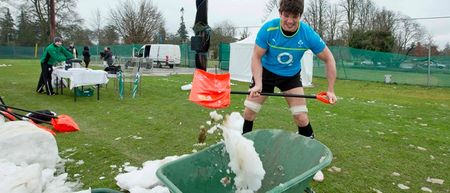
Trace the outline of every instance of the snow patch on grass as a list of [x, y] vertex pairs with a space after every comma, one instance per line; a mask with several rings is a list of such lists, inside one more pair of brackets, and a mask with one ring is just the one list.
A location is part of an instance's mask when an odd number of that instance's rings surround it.
[[424, 192], [432, 192], [432, 190], [430, 188], [426, 187], [421, 187], [421, 190]]
[[441, 179], [428, 177], [426, 181], [431, 183], [436, 184], [443, 185], [444, 184], [444, 180]]
[[408, 190], [411, 188], [403, 184], [397, 184], [398, 187], [403, 190]]

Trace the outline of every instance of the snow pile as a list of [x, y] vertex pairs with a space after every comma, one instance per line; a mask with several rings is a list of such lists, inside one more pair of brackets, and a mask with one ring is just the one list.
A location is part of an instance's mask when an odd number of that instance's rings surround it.
[[61, 159], [58, 155], [58, 150], [55, 138], [51, 134], [40, 129], [31, 123], [24, 121], [11, 121], [3, 124], [0, 128], [0, 159], [4, 159], [16, 164], [24, 165], [22, 164], [30, 165], [35, 163], [39, 164], [44, 168], [54, 168], [56, 164]]
[[[58, 154], [58, 150], [55, 138], [49, 133], [26, 121], [13, 121], [7, 122], [0, 126], [0, 192], [17, 193], [70, 193], [81, 185], [77, 183], [67, 182], [67, 173], [57, 174], [57, 165], [61, 160]], [[58, 164], [58, 167], [63, 166]]]
[[211, 119], [217, 122], [223, 119], [223, 116], [217, 113], [217, 111], [213, 111], [209, 114], [211, 118]]
[[211, 120], [206, 122], [208, 124], [206, 125], [212, 126], [207, 132], [207, 133], [212, 134], [218, 129], [217, 126], [221, 124], [220, 123], [219, 121], [223, 120], [223, 116], [217, 113], [217, 111], [213, 111], [209, 113]]
[[241, 135], [243, 126], [244, 120], [239, 113], [233, 112], [225, 121], [223, 126], [220, 126], [223, 132], [224, 141], [226, 149], [230, 157], [230, 162], [228, 165], [231, 169], [236, 175], [234, 179], [236, 188], [238, 193], [251, 192], [255, 192], [262, 186], [261, 181], [263, 180], [265, 173], [263, 166], [258, 154], [255, 149], [253, 145], [253, 141], [246, 138]]
[[[228, 165], [236, 175], [234, 179], [236, 189], [236, 193], [251, 193], [256, 192], [260, 187], [265, 174], [262, 163], [253, 146], [253, 141], [241, 136], [244, 120], [240, 114], [236, 112], [231, 113], [222, 124], [218, 123], [224, 118], [214, 110], [210, 115], [211, 120], [207, 122], [208, 126], [214, 124], [213, 128], [215, 129], [220, 128], [223, 132], [225, 148], [230, 157], [230, 162]], [[120, 174], [115, 177], [118, 186], [125, 190], [127, 190], [131, 193], [169, 193], [169, 189], [162, 184], [156, 176], [156, 172], [159, 167], [168, 162], [178, 159], [178, 156], [170, 156], [160, 160], [148, 161], [144, 163], [142, 168], [131, 167], [126, 164], [124, 170], [128, 172]], [[220, 181], [225, 185], [230, 183], [230, 179], [225, 177]]]
[[4, 124], [6, 122], [6, 118], [4, 116], [0, 115], [0, 126]]
[[159, 193], [169, 193], [168, 188], [161, 186], [163, 183], [159, 181], [156, 175], [156, 172], [159, 167], [168, 162], [175, 160], [179, 158], [178, 156], [170, 156], [160, 160], [148, 161], [143, 163], [143, 168], [139, 169], [135, 167], [126, 167], [125, 170], [129, 173], [123, 173], [116, 176], [115, 179], [117, 181], [117, 185], [121, 188], [127, 190], [131, 193], [154, 193], [152, 192]]

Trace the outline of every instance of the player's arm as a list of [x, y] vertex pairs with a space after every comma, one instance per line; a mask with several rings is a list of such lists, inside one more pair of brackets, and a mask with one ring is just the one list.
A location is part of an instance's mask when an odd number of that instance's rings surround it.
[[326, 75], [328, 82], [328, 86], [327, 95], [329, 99], [332, 104], [336, 102], [337, 99], [334, 92], [334, 86], [336, 79], [336, 63], [334, 58], [331, 52], [328, 47], [325, 47], [322, 52], [321, 52], [316, 56], [325, 63], [326, 71]]

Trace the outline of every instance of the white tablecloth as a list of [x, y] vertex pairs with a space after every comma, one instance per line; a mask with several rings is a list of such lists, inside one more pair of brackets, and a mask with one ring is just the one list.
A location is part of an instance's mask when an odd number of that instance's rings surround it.
[[54, 75], [59, 78], [69, 78], [70, 80], [70, 89], [73, 89], [75, 87], [93, 85], [102, 84], [106, 84], [108, 81], [107, 74], [108, 73], [102, 70], [95, 70], [83, 68], [71, 68], [67, 70], [65, 70], [62, 68], [55, 68], [53, 71]]

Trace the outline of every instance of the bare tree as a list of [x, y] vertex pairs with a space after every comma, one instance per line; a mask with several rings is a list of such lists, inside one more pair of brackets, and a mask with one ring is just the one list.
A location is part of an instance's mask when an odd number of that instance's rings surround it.
[[230, 22], [231, 21], [225, 20], [227, 21], [223, 21], [217, 24], [216, 27], [213, 28], [213, 33], [219, 34], [224, 37], [235, 37], [236, 33], [236, 29], [235, 25]]
[[101, 31], [104, 24], [103, 23], [102, 16], [100, 11], [98, 8], [93, 12], [92, 16], [92, 20], [91, 18], [89, 26], [93, 29], [93, 40], [98, 43], [101, 35]]
[[148, 43], [153, 41], [157, 36], [160, 29], [164, 27], [164, 19], [161, 12], [153, 5], [151, 0], [142, 0], [137, 6], [134, 1], [128, 0], [119, 5], [115, 10], [112, 10], [110, 14], [112, 22], [123, 39], [125, 43], [129, 44], [134, 43]]
[[450, 42], [447, 42], [445, 45], [444, 49], [441, 51], [441, 54], [445, 56], [450, 56]]
[[372, 30], [373, 17], [374, 18], [375, 17], [377, 12], [377, 8], [373, 1], [374, 0], [360, 0], [360, 1], [357, 5], [357, 13], [356, 11], [358, 24], [359, 29], [364, 30], [362, 31]]
[[395, 32], [396, 42], [397, 48], [397, 52], [401, 52], [406, 50], [408, 46], [415, 42], [417, 42], [422, 41], [425, 33], [423, 28], [416, 22], [412, 20], [407, 16], [403, 16], [402, 18], [396, 21], [396, 25], [397, 25]]
[[265, 9], [265, 14], [262, 20], [262, 22], [266, 21], [270, 14], [272, 13], [273, 9], [278, 9], [279, 6], [278, 1], [280, 0], [269, 0], [266, 2]]
[[[49, 0], [23, 0], [23, 6], [28, 10], [30, 10], [30, 15], [39, 27], [38, 36], [42, 44], [50, 41], [50, 21]], [[81, 25], [82, 21], [77, 13], [73, 10], [76, 6], [77, 0], [57, 0], [56, 3], [56, 12], [57, 24], [56, 22], [57, 30], [57, 34], [64, 36], [70, 29], [69, 25]]]
[[394, 32], [394, 30], [397, 18], [396, 14], [392, 11], [391, 11], [384, 8], [381, 11], [376, 14], [374, 22], [373, 21], [374, 30], [388, 32]]
[[351, 34], [352, 34], [354, 26], [354, 23], [356, 19], [357, 7], [358, 3], [362, 0], [342, 0], [340, 3], [341, 6], [344, 10], [345, 15], [346, 13], [347, 31], [347, 35], [346, 33], [347, 39], [349, 39]]
[[210, 43], [210, 50], [214, 50], [214, 53], [218, 53], [220, 43], [231, 43], [236, 41], [236, 29], [234, 25], [229, 21], [223, 21], [218, 23], [212, 28], [212, 32]]
[[326, 22], [325, 17], [327, 9], [328, 8], [326, 0], [312, 0], [308, 7], [307, 8], [305, 13], [304, 14], [305, 19], [321, 37], [324, 37], [325, 29]]
[[339, 25], [340, 25], [342, 18], [341, 20], [341, 15], [339, 9], [339, 7], [335, 4], [331, 4], [326, 11], [326, 16], [324, 17], [328, 18], [328, 20], [326, 30], [326, 39], [328, 43], [328, 44], [332, 45], [334, 44], [337, 37]]
[[249, 31], [248, 32], [248, 27], [246, 27], [246, 29], [245, 27], [241, 33], [240, 32], [240, 36], [239, 40], [242, 40], [250, 36], [251, 35]]

